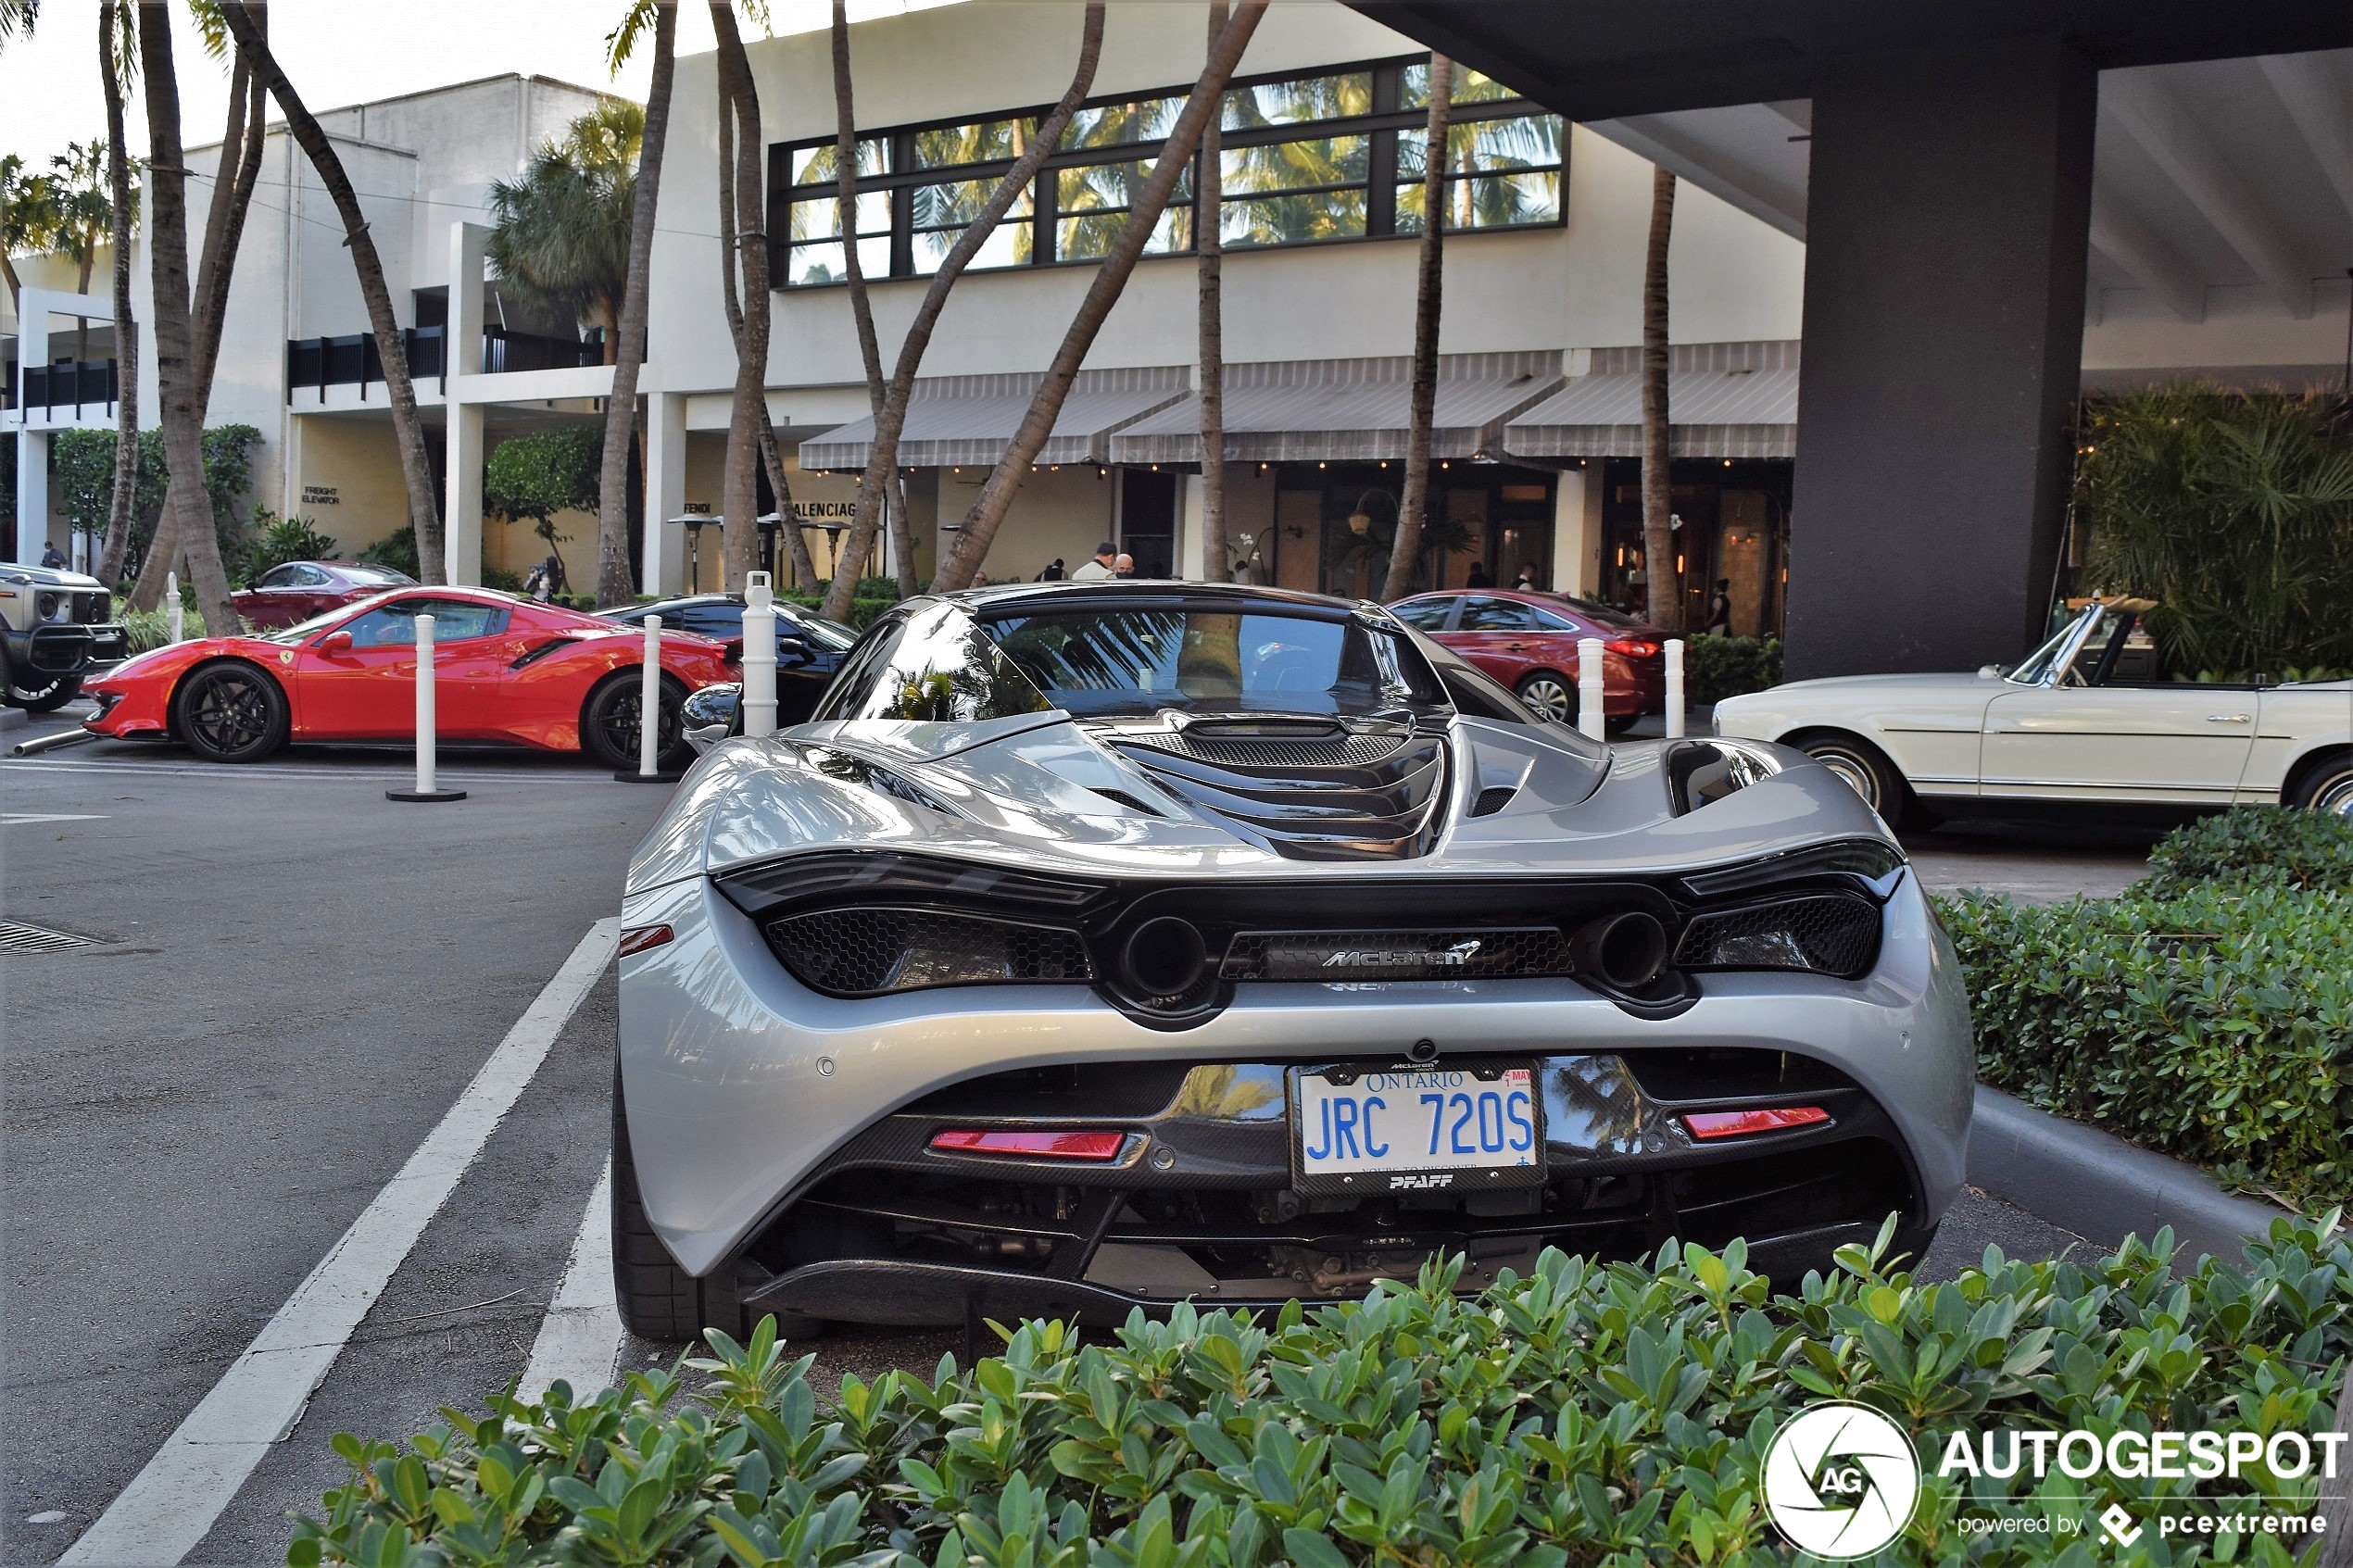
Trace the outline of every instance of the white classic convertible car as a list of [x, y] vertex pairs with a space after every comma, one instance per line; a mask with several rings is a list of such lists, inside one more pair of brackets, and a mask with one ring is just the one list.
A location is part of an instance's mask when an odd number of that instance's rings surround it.
[[2194, 682], [2164, 668], [2159, 648], [2139, 622], [2153, 605], [2143, 599], [2094, 602], [2015, 671], [1990, 666], [1973, 674], [1910, 674], [1831, 678], [1790, 684], [1718, 703], [1714, 721], [1721, 735], [1782, 743], [1806, 751], [1843, 776], [1890, 822], [1965, 808], [1967, 802], [2046, 800], [2199, 806], [2278, 803], [2353, 815], [2353, 680], [2270, 685]]

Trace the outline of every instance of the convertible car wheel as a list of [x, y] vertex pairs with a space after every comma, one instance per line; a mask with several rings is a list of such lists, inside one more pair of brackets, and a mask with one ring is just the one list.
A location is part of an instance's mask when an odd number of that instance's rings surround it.
[[2292, 790], [2286, 804], [2353, 819], [2353, 751], [2338, 753], [2305, 773]]
[[1567, 725], [1575, 725], [1578, 717], [1579, 699], [1576, 686], [1565, 676], [1545, 670], [1523, 678], [1516, 689], [1520, 701], [1541, 717]]
[[1183, 1302], [1255, 1310], [1354, 1296], [1437, 1255], [1461, 1259], [1460, 1291], [1529, 1271], [1548, 1246], [1605, 1261], [1744, 1238], [1752, 1266], [1786, 1286], [1894, 1221], [1895, 1249], [1918, 1257], [1961, 1184], [1974, 1064], [1964, 980], [1903, 851], [1848, 784], [1774, 746], [1703, 737], [1609, 746], [1532, 715], [1513, 691], [1382, 609], [1239, 585], [1142, 582], [1011, 584], [907, 600], [877, 621], [806, 725], [713, 744], [633, 856], [621, 912], [619, 1063], [631, 1124], [615, 1128], [616, 1245], [630, 1322], [669, 1337], [777, 1311], [838, 1323], [944, 1326], [1072, 1313], [1097, 1326]]
[[1789, 743], [1809, 755], [1850, 786], [1884, 822], [1896, 826], [1906, 819], [1910, 808], [1911, 791], [1900, 773], [1881, 751], [1859, 738], [1836, 732], [1795, 737]]
[[[640, 674], [634, 669], [610, 677], [590, 695], [584, 709], [581, 731], [583, 747], [594, 759], [615, 769], [632, 768], [639, 764], [639, 714], [642, 697]], [[662, 680], [658, 729], [658, 758], [664, 768], [681, 767], [693, 760], [694, 752], [684, 737], [683, 708], [687, 695], [682, 684], [666, 676]]]
[[173, 730], [190, 748], [208, 760], [228, 764], [259, 761], [283, 748], [289, 731], [289, 710], [283, 693], [273, 680], [258, 669], [238, 661], [225, 661], [199, 668], [182, 682], [172, 701]]

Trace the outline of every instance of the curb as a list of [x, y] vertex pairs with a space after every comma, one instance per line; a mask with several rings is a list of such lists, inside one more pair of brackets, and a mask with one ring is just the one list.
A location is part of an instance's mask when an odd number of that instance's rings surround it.
[[1968, 1153], [1968, 1180], [1972, 1185], [2106, 1247], [2114, 1247], [2129, 1233], [2150, 1239], [2160, 1227], [2171, 1225], [2180, 1245], [2183, 1263], [2192, 1267], [2200, 1253], [2236, 1261], [2246, 1241], [2267, 1234], [2271, 1221], [2287, 1212], [2267, 1202], [2226, 1193], [2195, 1166], [2133, 1146], [2101, 1131], [2041, 1110], [1979, 1083]]
[[30, 722], [30, 716], [25, 710], [10, 707], [0, 706], [0, 731], [27, 727]]

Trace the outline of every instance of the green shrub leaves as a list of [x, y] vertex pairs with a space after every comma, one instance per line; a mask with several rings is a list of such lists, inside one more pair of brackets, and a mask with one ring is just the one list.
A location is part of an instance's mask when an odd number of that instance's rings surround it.
[[2203, 819], [2169, 834], [2151, 853], [2151, 873], [2137, 889], [2153, 897], [2174, 897], [2201, 883], [2269, 883], [2307, 890], [2353, 892], [2353, 820], [2322, 812], [2273, 806], [2240, 808]]
[[[405, 1447], [338, 1438], [352, 1474], [294, 1537], [290, 1563], [859, 1565], [862, 1568], [1234, 1568], [1373, 1564], [1746, 1568], [1792, 1559], [1759, 1502], [1764, 1455], [1781, 1422], [1818, 1397], [1869, 1402], [1912, 1430], [1926, 1477], [1910, 1529], [1877, 1561], [1900, 1564], [2091, 1562], [2080, 1537], [1961, 1529], [1958, 1519], [2060, 1515], [2084, 1523], [2112, 1500], [2235, 1495], [2309, 1510], [2317, 1481], [2261, 1473], [2234, 1483], [1936, 1475], [1952, 1432], [2221, 1428], [2320, 1432], [2353, 1344], [2353, 1248], [2331, 1219], [2277, 1224], [2240, 1260], [2174, 1277], [2169, 1235], [2089, 1263], [1986, 1259], [1951, 1284], [1920, 1286], [1871, 1248], [1844, 1248], [1837, 1273], [1775, 1296], [1736, 1244], [1721, 1256], [1668, 1243], [1651, 1263], [1600, 1265], [1549, 1250], [1530, 1275], [1457, 1299], [1458, 1261], [1345, 1304], [1262, 1317], [1179, 1307], [1162, 1323], [1133, 1313], [1111, 1343], [1088, 1343], [1060, 1323], [1002, 1330], [1004, 1353], [968, 1370], [945, 1358], [937, 1377], [847, 1378], [827, 1408], [765, 1322], [747, 1346], [712, 1333], [696, 1395], [659, 1372], [580, 1401], [561, 1384], [537, 1403], [495, 1398], [487, 1416], [457, 1412]], [[2276, 1537], [2194, 1537], [2158, 1543], [2158, 1562], [2290, 1563]]]

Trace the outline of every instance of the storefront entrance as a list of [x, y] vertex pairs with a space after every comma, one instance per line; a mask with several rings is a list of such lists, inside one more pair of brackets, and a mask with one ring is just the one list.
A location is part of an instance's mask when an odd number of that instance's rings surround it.
[[1388, 600], [1422, 588], [1512, 584], [1525, 568], [1538, 587], [1550, 587], [1555, 474], [1510, 465], [1457, 460], [1441, 464], [1433, 477], [1429, 514], [1413, 584], [1390, 583], [1388, 571], [1399, 514], [1404, 473], [1403, 463], [1277, 464], [1274, 526], [1257, 535], [1252, 580], [1302, 591]]

